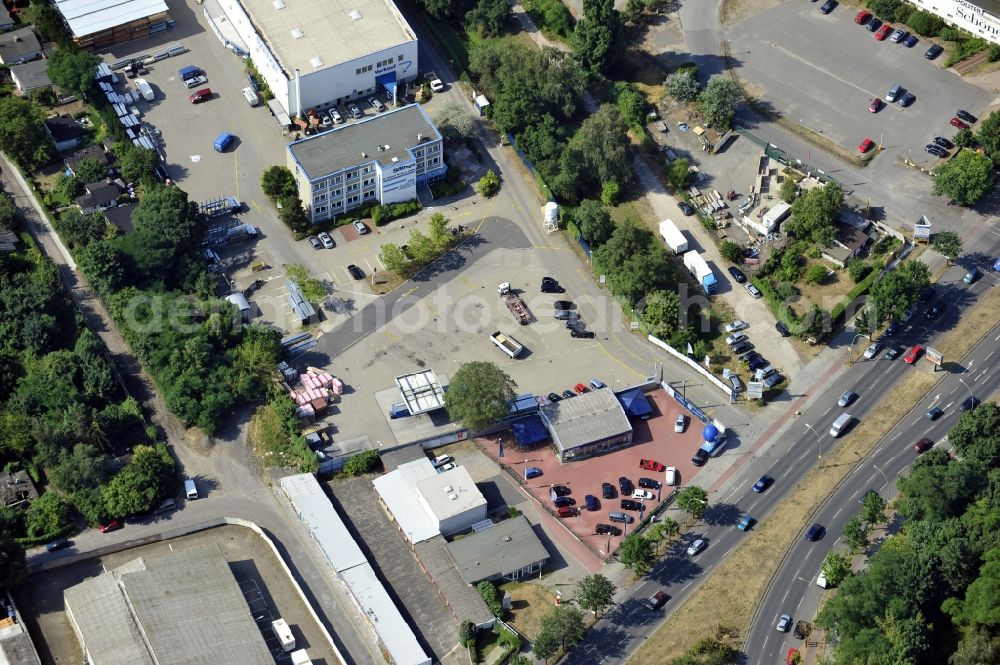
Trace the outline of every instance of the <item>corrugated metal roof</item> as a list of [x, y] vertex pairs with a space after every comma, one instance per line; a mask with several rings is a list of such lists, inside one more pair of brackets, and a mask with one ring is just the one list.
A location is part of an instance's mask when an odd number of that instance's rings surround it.
[[164, 0], [56, 0], [56, 6], [67, 22], [74, 36], [80, 37], [104, 30], [155, 14], [168, 12], [168, 8]]
[[540, 412], [559, 450], [564, 451], [631, 431], [632, 428], [621, 405], [610, 388], [604, 388], [540, 407]]
[[439, 534], [438, 521], [429, 514], [417, 497], [416, 483], [420, 480], [437, 476], [437, 472], [428, 458], [423, 457], [419, 460], [400, 465], [397, 469], [374, 480], [373, 485], [399, 526], [400, 530], [414, 543], [425, 541]]
[[281, 478], [280, 484], [298, 515], [320, 547], [331, 566], [339, 573], [353, 567], [367, 563], [367, 560], [313, 475], [308, 473]]
[[397, 376], [395, 381], [400, 390], [401, 395], [412, 415], [417, 415], [444, 407], [444, 391], [433, 370], [427, 369], [415, 373]]
[[365, 612], [395, 665], [430, 665], [432, 661], [423, 650], [410, 627], [405, 621], [377, 577], [371, 566], [367, 564], [347, 571], [341, 575], [364, 612]]
[[464, 580], [470, 584], [475, 584], [481, 580], [508, 575], [527, 566], [548, 560], [550, 556], [528, 521], [522, 514], [495, 525], [487, 530], [472, 534], [448, 544], [447, 548]]

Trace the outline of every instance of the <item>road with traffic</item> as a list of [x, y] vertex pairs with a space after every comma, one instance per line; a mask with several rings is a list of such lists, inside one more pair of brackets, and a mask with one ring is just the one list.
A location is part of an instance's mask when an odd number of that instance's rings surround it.
[[[828, 435], [832, 423], [844, 411], [862, 420], [876, 406], [887, 391], [909, 372], [924, 371], [926, 359], [920, 368], [903, 363], [903, 354], [914, 344], [931, 345], [941, 333], [955, 326], [963, 312], [974, 304], [976, 297], [997, 286], [998, 276], [988, 273], [969, 287], [962, 282], [963, 266], [952, 266], [935, 286], [934, 302], [946, 305], [938, 318], [931, 320], [925, 314], [931, 302], [924, 303], [896, 336], [883, 341], [883, 346], [871, 360], [862, 358], [869, 341], [862, 338], [856, 346], [848, 348], [854, 364], [826, 386], [826, 390], [796, 417], [773, 445], [762, 448], [717, 497], [710, 497], [710, 506], [701, 522], [678, 539], [664, 558], [641, 580], [620, 594], [617, 606], [595, 624], [583, 641], [563, 662], [573, 665], [610, 664], [622, 662], [659, 628], [665, 617], [676, 611], [713, 569], [745, 539], [754, 537], [753, 531], [743, 532], [735, 528], [741, 517], [748, 514], [759, 520], [764, 519], [795, 485], [837, 442]], [[672, 597], [661, 611], [651, 612], [642, 603], [661, 588]], [[976, 237], [993, 243], [983, 251], [989, 256], [1000, 252], [1000, 238], [981, 229]], [[774, 484], [764, 493], [753, 492], [750, 485], [765, 473], [774, 479]], [[837, 406], [838, 397], [848, 390], [859, 394], [847, 409]], [[685, 551], [699, 537], [707, 542], [706, 549], [692, 558]], [[902, 349], [896, 360], [885, 359], [885, 351], [892, 345]], [[957, 402], [941, 397], [946, 414], [957, 407]], [[949, 394], [952, 388], [941, 385], [931, 392]], [[724, 455], [708, 464], [725, 464], [731, 457]], [[870, 466], [865, 466], [864, 481], [874, 472]], [[969, 358], [978, 359], [978, 349]], [[841, 362], [847, 362], [846, 351]], [[912, 442], [905, 446], [912, 451]]]

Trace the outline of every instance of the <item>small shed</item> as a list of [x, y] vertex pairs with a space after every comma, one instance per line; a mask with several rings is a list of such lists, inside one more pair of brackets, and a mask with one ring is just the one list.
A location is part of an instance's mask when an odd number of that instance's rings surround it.
[[648, 420], [653, 412], [653, 409], [645, 395], [641, 389], [632, 389], [618, 396], [619, 401], [622, 405], [627, 417]]
[[473, 101], [474, 105], [481, 116], [485, 115], [486, 109], [490, 104], [489, 100], [484, 95], [477, 93], [473, 93]]

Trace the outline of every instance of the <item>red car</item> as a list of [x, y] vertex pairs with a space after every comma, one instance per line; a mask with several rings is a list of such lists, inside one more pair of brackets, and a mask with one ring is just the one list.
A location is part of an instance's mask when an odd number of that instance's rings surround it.
[[654, 460], [648, 459], [640, 459], [640, 467], [643, 469], [652, 471], [661, 472], [665, 471], [665, 465], [662, 464]]
[[923, 350], [921, 345], [918, 344], [913, 346], [904, 358], [904, 362], [908, 364], [913, 365], [919, 358], [922, 354]]
[[855, 20], [856, 24], [860, 25], [865, 23], [871, 18], [872, 14], [866, 10], [862, 10], [856, 15]]
[[872, 101], [868, 108], [869, 112], [876, 113], [885, 105], [881, 98], [875, 97]]
[[968, 129], [969, 125], [964, 122], [956, 117], [952, 117], [949, 122], [951, 126], [961, 129]]
[[884, 41], [887, 37], [893, 30], [892, 26], [888, 24], [884, 24], [876, 31], [875, 36], [876, 40], [880, 41]]
[[557, 508], [557, 513], [558, 517], [563, 518], [574, 517], [577, 513], [577, 509], [573, 506], [565, 506]]
[[914, 450], [917, 454], [921, 454], [926, 451], [933, 447], [934, 443], [930, 438], [924, 437], [917, 441], [914, 445]]
[[874, 142], [869, 138], [865, 138], [858, 147], [857, 149], [860, 154], [864, 154], [874, 147]]
[[117, 530], [123, 528], [123, 523], [116, 519], [113, 519], [105, 523], [100, 523], [99, 528], [100, 532], [105, 533]]
[[574, 390], [579, 396], [590, 391], [583, 383], [579, 383], [574, 386]]

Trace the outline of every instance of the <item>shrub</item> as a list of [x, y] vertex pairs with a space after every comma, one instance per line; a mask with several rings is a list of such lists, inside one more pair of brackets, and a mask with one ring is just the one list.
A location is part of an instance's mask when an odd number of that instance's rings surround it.
[[894, 21], [896, 13], [901, 7], [907, 7], [899, 0], [868, 0], [868, 6], [873, 14], [886, 21]]
[[482, 177], [479, 182], [479, 193], [485, 197], [490, 198], [496, 195], [500, 188], [500, 180], [496, 173], [491, 168]]
[[812, 246], [805, 252], [806, 256], [813, 259], [817, 259], [821, 257], [822, 251], [817, 246]]
[[719, 247], [720, 252], [723, 257], [724, 258], [732, 263], [740, 264], [746, 256], [746, 251], [744, 247], [738, 244], [728, 240], [724, 240]]
[[343, 473], [350, 477], [357, 476], [372, 472], [376, 467], [379, 461], [378, 453], [374, 450], [366, 450], [350, 458], [345, 464], [343, 468]]
[[818, 284], [825, 280], [828, 273], [827, 268], [822, 265], [814, 264], [808, 268], [805, 277], [806, 283], [814, 284]]
[[498, 591], [496, 587], [492, 582], [486, 581], [481, 581], [476, 587], [478, 591], [494, 616], [498, 618], [502, 618], [504, 612], [501, 601], [498, 597]]
[[553, 34], [566, 39], [571, 35], [575, 22], [572, 15], [564, 4], [558, 0], [526, 0], [523, 4], [525, 10], [539, 28], [544, 34]]
[[853, 281], [857, 284], [867, 276], [873, 268], [864, 261], [856, 257], [854, 257], [847, 262], [847, 270]]
[[942, 28], [946, 25], [943, 19], [935, 15], [919, 10], [914, 10], [909, 15], [906, 22], [914, 32], [922, 36], [929, 37], [937, 36]]
[[606, 205], [611, 206], [615, 205], [618, 203], [621, 191], [621, 187], [617, 181], [611, 180], [603, 183], [601, 197], [601, 202]]
[[475, 624], [471, 621], [466, 619], [460, 623], [459, 634], [460, 643], [467, 646], [474, 644], [475, 638]]
[[990, 44], [988, 48], [988, 62], [994, 62], [1000, 60], [1000, 45]]
[[792, 282], [777, 282], [774, 291], [778, 298], [782, 301], [790, 300], [799, 295], [799, 291]]

